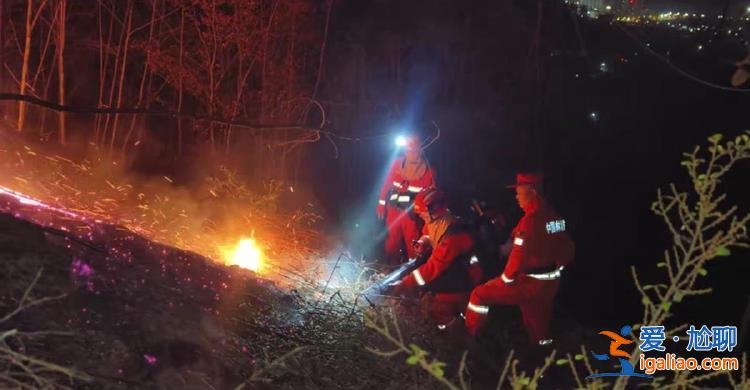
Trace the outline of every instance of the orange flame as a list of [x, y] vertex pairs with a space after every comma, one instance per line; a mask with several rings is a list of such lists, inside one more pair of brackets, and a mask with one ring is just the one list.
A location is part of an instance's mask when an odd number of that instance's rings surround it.
[[262, 252], [253, 239], [241, 239], [235, 247], [221, 249], [225, 264], [229, 266], [234, 265], [251, 270], [255, 272], [259, 272], [262, 265]]

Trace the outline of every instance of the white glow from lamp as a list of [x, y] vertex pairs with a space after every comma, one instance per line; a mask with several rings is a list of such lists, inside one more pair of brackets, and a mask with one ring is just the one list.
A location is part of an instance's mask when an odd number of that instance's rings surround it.
[[401, 135], [400, 135], [396, 137], [395, 142], [395, 143], [397, 147], [405, 147], [407, 144], [407, 139], [405, 136]]

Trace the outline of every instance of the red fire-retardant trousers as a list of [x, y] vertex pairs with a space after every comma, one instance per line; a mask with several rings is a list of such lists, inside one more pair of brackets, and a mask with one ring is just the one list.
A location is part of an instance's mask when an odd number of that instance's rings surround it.
[[431, 318], [439, 325], [447, 325], [456, 318], [458, 314], [462, 313], [466, 306], [469, 300], [470, 292], [465, 292], [463, 293], [435, 293], [430, 303], [429, 310]]
[[420, 238], [420, 228], [417, 220], [406, 211], [399, 208], [388, 205], [386, 211], [386, 219], [387, 235], [385, 241], [385, 253], [388, 264], [395, 266], [400, 265], [403, 261], [400, 249], [404, 248], [409, 259], [415, 256], [414, 249], [411, 242]]
[[520, 307], [523, 323], [531, 342], [535, 344], [542, 340], [549, 338], [549, 324], [552, 316], [553, 300], [559, 285], [559, 280], [542, 281], [524, 275], [517, 278], [514, 283], [508, 284], [504, 283], [501, 278], [495, 278], [476, 288], [472, 291], [468, 306], [465, 313], [467, 328], [470, 334], [477, 335], [486, 322], [490, 305], [516, 305]]

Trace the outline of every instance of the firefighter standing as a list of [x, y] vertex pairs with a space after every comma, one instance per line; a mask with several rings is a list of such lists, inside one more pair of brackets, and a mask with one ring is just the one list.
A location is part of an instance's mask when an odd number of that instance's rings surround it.
[[552, 311], [553, 300], [558, 288], [561, 270], [572, 261], [574, 253], [574, 245], [566, 229], [566, 222], [546, 202], [541, 194], [542, 175], [533, 173], [518, 173], [515, 186], [517, 201], [525, 214], [513, 231], [510, 243], [512, 247], [508, 261], [501, 276], [476, 287], [472, 292], [466, 311], [466, 323], [469, 333], [476, 335], [484, 324], [489, 310], [489, 305], [519, 305], [523, 321], [531, 342], [543, 345], [552, 342], [548, 334]]
[[430, 309], [432, 318], [437, 322], [438, 328], [443, 329], [466, 307], [471, 289], [481, 280], [481, 269], [477, 257], [472, 253], [474, 242], [468, 231], [447, 208], [447, 201], [443, 193], [433, 188], [428, 188], [416, 196], [413, 212], [426, 222], [423, 231], [424, 235], [418, 240], [415, 246], [418, 250], [429, 254], [427, 262], [402, 279], [397, 290], [404, 291], [418, 286], [434, 294]]
[[414, 216], [410, 215], [409, 210], [417, 193], [428, 187], [435, 186], [434, 172], [422, 155], [422, 151], [417, 139], [412, 137], [403, 139], [405, 150], [404, 156], [395, 160], [388, 173], [381, 191], [377, 211], [378, 219], [386, 219], [387, 235], [385, 241], [385, 252], [388, 265], [399, 265], [403, 260], [401, 250], [405, 250], [408, 258], [413, 258], [415, 254], [411, 242], [419, 238], [420, 230], [420, 223]]

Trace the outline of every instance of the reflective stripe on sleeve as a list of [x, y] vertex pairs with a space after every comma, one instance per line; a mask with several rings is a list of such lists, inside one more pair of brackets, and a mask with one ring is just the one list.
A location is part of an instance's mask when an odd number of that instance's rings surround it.
[[418, 285], [422, 286], [425, 285], [425, 281], [418, 269], [417, 269], [412, 272], [412, 273]]
[[502, 281], [507, 284], [510, 283], [514, 282], [514, 279], [511, 279], [509, 278], [503, 273], [501, 276]]
[[398, 202], [408, 202], [412, 199], [411, 198], [409, 195], [400, 195], [402, 196], [398, 196]]
[[394, 181], [392, 183], [394, 187], [401, 188], [402, 188], [402, 187], [401, 183]]
[[410, 192], [412, 192], [417, 193], [422, 191], [423, 189], [422, 187], [410, 186], [409, 186], [407, 190]]
[[555, 270], [547, 273], [537, 274], [528, 274], [529, 277], [534, 278], [538, 280], [555, 280], [560, 278], [561, 276], [561, 272], [562, 268], [559, 268]]
[[386, 201], [382, 199], [378, 201], [379, 204], [384, 206], [385, 204], [386, 206]]
[[489, 307], [487, 306], [480, 305], [476, 305], [470, 302], [469, 301], [467, 308], [472, 311], [478, 314], [486, 315], [489, 311]]
[[514, 245], [521, 246], [523, 245], [524, 241], [522, 238], [518, 237], [517, 236], [514, 240]]
[[480, 262], [476, 255], [472, 255], [470, 259], [469, 264], [472, 265]]
[[398, 194], [393, 194], [390, 196], [390, 200], [397, 200], [398, 198]]

